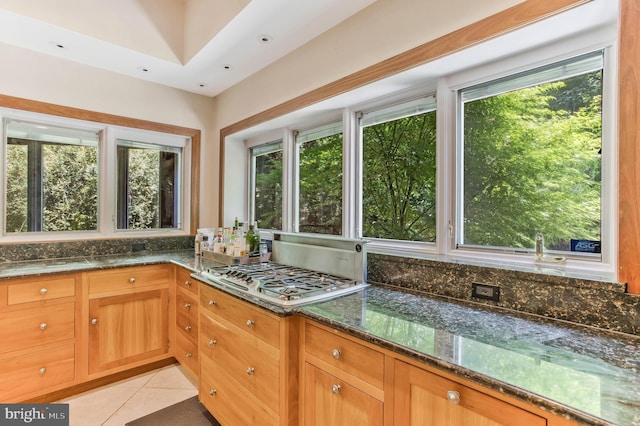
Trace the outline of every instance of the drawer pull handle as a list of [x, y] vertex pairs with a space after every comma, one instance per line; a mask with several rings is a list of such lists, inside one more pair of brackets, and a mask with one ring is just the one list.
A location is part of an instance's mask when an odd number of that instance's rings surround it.
[[192, 281], [186, 280], [184, 283], [184, 284], [186, 287], [190, 287], [192, 283], [190, 282]]
[[192, 353], [186, 353], [185, 356], [186, 358], [190, 358], [192, 357]]
[[216, 395], [217, 391], [216, 389], [210, 389], [209, 394], [212, 396]]
[[246, 371], [247, 375], [253, 375], [255, 370], [254, 368], [250, 367], [248, 367]]
[[247, 320], [246, 325], [251, 328], [252, 327], [256, 324], [255, 323], [253, 320]]
[[44, 375], [46, 372], [47, 371], [45, 367], [43, 367], [39, 369], [39, 373], [40, 375]]
[[131, 277], [130, 279], [129, 277], [129, 282], [130, 284], [134, 284], [136, 282], [136, 278], [135, 277]]
[[332, 354], [333, 358], [338, 359], [340, 359], [341, 355], [341, 351], [338, 349], [333, 349]]
[[44, 331], [45, 330], [47, 329], [47, 324], [45, 323], [41, 323], [39, 327], [40, 329]]
[[341, 385], [337, 384], [333, 384], [332, 387], [332, 393], [336, 394], [336, 395], [340, 393], [341, 389]]
[[41, 296], [42, 294], [43, 296], [47, 294], [48, 290], [47, 288], [41, 288], [39, 292]]
[[217, 342], [215, 339], [211, 339], [210, 341], [209, 339], [209, 345], [211, 346], [215, 346]]
[[213, 300], [209, 300], [208, 304], [210, 305], [208, 306], [213, 306], [215, 305], [215, 301]]
[[447, 393], [447, 398], [449, 402], [456, 405], [460, 403], [460, 395], [458, 391], [453, 390], [449, 390]]
[[184, 306], [185, 309], [189, 310], [191, 306], [191, 304], [189, 303], [185, 303]]
[[192, 330], [192, 326], [190, 325], [188, 325], [184, 327], [185, 331], [190, 332]]
[[93, 318], [91, 321], [92, 326], [93, 325], [97, 325], [98, 321], [98, 319], [97, 318]]

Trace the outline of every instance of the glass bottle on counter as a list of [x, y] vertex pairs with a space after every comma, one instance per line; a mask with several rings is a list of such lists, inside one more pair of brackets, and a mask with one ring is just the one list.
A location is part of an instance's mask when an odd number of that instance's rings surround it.
[[249, 225], [249, 230], [247, 231], [245, 239], [246, 243], [247, 250], [249, 254], [250, 255], [254, 253], [254, 239], [255, 241], [254, 225]]
[[201, 253], [201, 244], [203, 236], [203, 234], [200, 229], [198, 230], [195, 237], [194, 245], [194, 249], [195, 255], [200, 255]]

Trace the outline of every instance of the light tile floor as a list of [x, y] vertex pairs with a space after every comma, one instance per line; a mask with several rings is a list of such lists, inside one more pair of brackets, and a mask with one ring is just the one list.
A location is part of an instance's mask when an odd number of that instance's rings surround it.
[[57, 402], [69, 404], [70, 426], [123, 426], [128, 422], [197, 395], [197, 387], [183, 371], [179, 365], [176, 364], [139, 375], [62, 400]]

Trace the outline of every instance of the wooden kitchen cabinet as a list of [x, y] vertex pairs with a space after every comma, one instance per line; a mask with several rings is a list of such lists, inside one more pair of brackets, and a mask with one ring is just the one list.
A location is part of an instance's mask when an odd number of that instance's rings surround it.
[[175, 357], [184, 368], [196, 379], [199, 375], [198, 336], [199, 307], [198, 290], [198, 282], [190, 278], [191, 271], [176, 266], [175, 336], [173, 352]]
[[122, 268], [88, 273], [87, 279], [89, 300], [88, 319], [88, 338], [89, 344], [88, 363], [89, 376], [118, 371], [171, 356], [169, 352], [169, 284], [174, 275], [171, 265], [155, 265], [142, 267]]
[[297, 371], [299, 346], [297, 342], [297, 329], [298, 319], [293, 317], [279, 317], [265, 310], [247, 303], [205, 284], [200, 284], [200, 305], [199, 344], [200, 376], [199, 399], [222, 425], [298, 425], [297, 399], [298, 395], [298, 378]]
[[7, 403], [18, 402], [73, 385], [77, 382], [77, 331], [80, 319], [77, 297], [81, 281], [79, 275], [71, 274], [58, 274], [42, 277], [35, 277], [3, 281], [0, 285], [0, 368], [3, 384], [0, 390], [0, 401]]
[[394, 394], [394, 424], [412, 426], [459, 426], [472, 425], [483, 426], [516, 425], [538, 426], [547, 425], [547, 419], [463, 385], [402, 361], [396, 360], [395, 365]]
[[304, 382], [302, 402], [304, 407], [304, 425], [310, 426], [333, 425], [384, 425], [384, 397], [385, 355], [373, 348], [363, 345], [358, 341], [334, 330], [306, 321], [304, 331]]

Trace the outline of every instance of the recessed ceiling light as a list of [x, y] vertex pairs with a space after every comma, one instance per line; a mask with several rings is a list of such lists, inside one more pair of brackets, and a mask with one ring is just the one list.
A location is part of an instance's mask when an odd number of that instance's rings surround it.
[[149, 73], [152, 71], [147, 67], [138, 67], [137, 70], [144, 73]]
[[199, 87], [204, 88], [202, 87], [206, 87], [206, 84], [205, 83], [201, 83], [200, 82]]
[[61, 49], [64, 49], [65, 47], [62, 43], [53, 41], [52, 40], [49, 44], [54, 47]]
[[230, 70], [232, 68], [231, 65], [227, 64], [223, 65], [223, 68], [226, 70]]
[[258, 36], [258, 41], [263, 44], [267, 44], [271, 42], [272, 40], [272, 36], [265, 34], [263, 34]]

